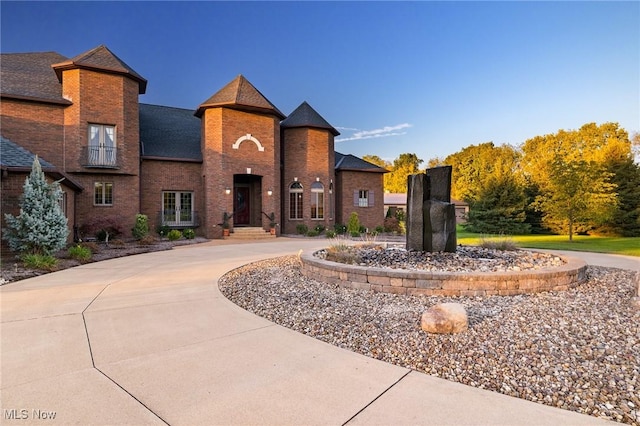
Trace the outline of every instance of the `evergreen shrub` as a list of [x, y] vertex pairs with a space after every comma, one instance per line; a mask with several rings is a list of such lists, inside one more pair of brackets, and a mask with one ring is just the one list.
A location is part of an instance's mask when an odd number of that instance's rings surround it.
[[175, 241], [181, 238], [182, 237], [182, 233], [178, 230], [176, 229], [172, 229], [167, 235], [169, 241]]
[[5, 220], [8, 227], [4, 229], [3, 236], [12, 251], [22, 254], [35, 254], [50, 255], [65, 247], [69, 233], [66, 218], [59, 203], [62, 197], [62, 192], [58, 182], [48, 183], [36, 155], [33, 163], [31, 173], [26, 179], [23, 187], [24, 191], [20, 201], [20, 214], [16, 217], [10, 214], [5, 214]]
[[147, 235], [148, 235], [149, 231], [148, 216], [141, 214], [137, 214], [134, 227], [132, 230], [132, 234], [134, 238], [138, 240], [142, 238]]

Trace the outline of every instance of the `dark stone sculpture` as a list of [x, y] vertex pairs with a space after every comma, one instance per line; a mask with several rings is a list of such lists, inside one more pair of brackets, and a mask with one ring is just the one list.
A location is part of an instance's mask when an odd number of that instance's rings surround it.
[[444, 166], [425, 170], [427, 174], [408, 175], [407, 213], [406, 222], [406, 250], [436, 252], [440, 251], [455, 252], [457, 243], [456, 238], [456, 225], [455, 206], [450, 201], [451, 179], [452, 166]]

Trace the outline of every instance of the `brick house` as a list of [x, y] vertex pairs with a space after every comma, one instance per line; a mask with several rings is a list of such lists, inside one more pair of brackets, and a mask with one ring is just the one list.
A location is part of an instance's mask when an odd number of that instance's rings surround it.
[[66, 197], [66, 212], [71, 228], [78, 228], [95, 218], [110, 216], [122, 222], [122, 228], [129, 233], [137, 213], [147, 214], [153, 227], [191, 228], [206, 238], [221, 238], [224, 221], [231, 227], [254, 227], [268, 230], [274, 222], [279, 233], [295, 233], [297, 224], [305, 224], [311, 229], [320, 224], [327, 227], [346, 222], [353, 211], [357, 212], [364, 226], [372, 228], [383, 223], [384, 214], [382, 177], [385, 170], [356, 157], [334, 152], [334, 137], [340, 134], [305, 101], [287, 117], [241, 74], [193, 110], [139, 103], [139, 95], [145, 94], [147, 81], [103, 45], [70, 59], [53, 52], [2, 54], [1, 118], [2, 212], [17, 214], [17, 201], [34, 155], [38, 155], [46, 173], [62, 182]]

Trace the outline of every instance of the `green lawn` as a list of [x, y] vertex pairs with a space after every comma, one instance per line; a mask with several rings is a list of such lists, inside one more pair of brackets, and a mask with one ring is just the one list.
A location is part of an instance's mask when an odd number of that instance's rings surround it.
[[573, 241], [571, 243], [567, 235], [525, 235], [503, 236], [490, 236], [466, 232], [463, 228], [458, 227], [457, 232], [457, 238], [458, 244], [469, 245], [478, 245], [482, 239], [503, 239], [508, 238], [514, 241], [519, 247], [562, 250], [585, 251], [628, 255], [640, 257], [640, 237], [629, 237], [625, 238], [617, 237], [609, 237], [587, 236], [580, 235], [574, 236]]

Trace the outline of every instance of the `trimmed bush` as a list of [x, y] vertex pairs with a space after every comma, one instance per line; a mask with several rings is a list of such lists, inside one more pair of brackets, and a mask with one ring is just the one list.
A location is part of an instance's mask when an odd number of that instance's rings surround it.
[[157, 231], [161, 238], [162, 237], [166, 237], [170, 231], [170, 229], [168, 226], [164, 225], [157, 227]]
[[307, 225], [302, 224], [298, 224], [296, 227], [296, 232], [301, 235], [306, 235], [309, 230], [307, 226]]
[[148, 235], [149, 231], [148, 216], [141, 214], [136, 214], [136, 221], [133, 229], [132, 230], [132, 234], [134, 238], [138, 240], [142, 238], [147, 235]]
[[329, 238], [335, 238], [337, 234], [336, 233], [336, 232], [331, 230], [327, 230], [325, 233], [326, 237]]
[[347, 232], [347, 228], [344, 224], [340, 224], [336, 223], [334, 226], [335, 233], [339, 235], [345, 234]]
[[400, 221], [395, 217], [387, 217], [384, 221], [384, 231], [386, 232], [399, 233], [401, 232]]
[[315, 230], [309, 230], [306, 234], [307, 237], [317, 237], [319, 234], [320, 233]]
[[320, 225], [316, 225], [314, 229], [319, 234], [325, 231], [325, 227], [326, 226], [318, 224]]
[[183, 235], [185, 239], [194, 239], [195, 237], [195, 231], [192, 229], [188, 228], [183, 230], [182, 235]]
[[182, 237], [182, 233], [178, 230], [176, 229], [172, 229], [167, 235], [169, 241], [175, 241], [181, 238]]
[[358, 236], [353, 234], [361, 234], [360, 230], [361, 226], [358, 215], [356, 212], [351, 212], [349, 220], [347, 226], [347, 232], [352, 236]]

